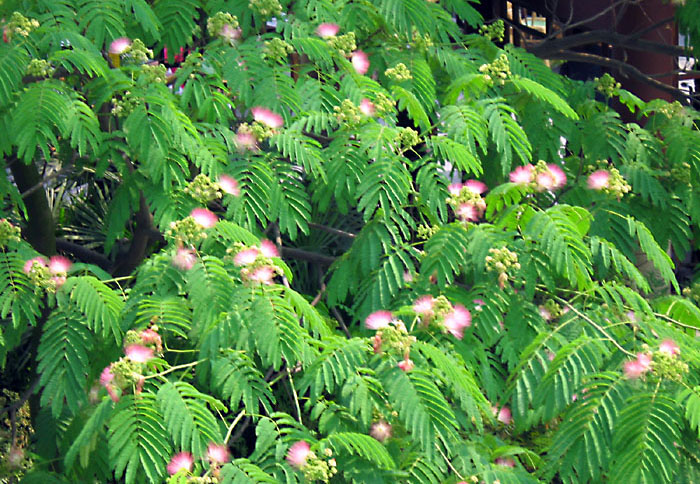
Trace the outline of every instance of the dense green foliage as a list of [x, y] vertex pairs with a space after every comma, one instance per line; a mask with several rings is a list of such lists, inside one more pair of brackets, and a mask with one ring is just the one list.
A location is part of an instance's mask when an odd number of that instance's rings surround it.
[[[700, 482], [700, 354], [696, 332], [700, 327], [700, 283], [676, 276], [674, 261], [697, 249], [700, 218], [700, 115], [679, 103], [643, 102], [607, 77], [587, 84], [563, 78], [522, 49], [494, 44], [499, 27], [480, 28], [481, 18], [467, 1], [399, 0], [278, 2], [274, 0], [45, 0], [19, 5], [20, 14], [5, 13], [6, 42], [0, 43], [0, 191], [0, 354], [4, 380], [31, 400], [31, 443], [18, 438], [17, 428], [4, 430], [2, 473], [23, 475], [23, 482], [401, 482], [625, 482]], [[48, 216], [58, 227], [42, 227], [23, 177], [32, 169], [45, 177]], [[32, 230], [56, 235], [74, 261], [39, 259]], [[611, 105], [630, 111], [626, 123]], [[17, 415], [10, 396], [4, 411]]]

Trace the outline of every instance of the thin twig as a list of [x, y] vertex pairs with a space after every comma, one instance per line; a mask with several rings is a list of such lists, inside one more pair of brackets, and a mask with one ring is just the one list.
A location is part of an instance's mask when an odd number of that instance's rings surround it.
[[17, 410], [22, 407], [26, 401], [30, 398], [38, 384], [39, 380], [37, 378], [24, 393], [20, 397], [17, 401], [1, 409], [0, 410], [0, 416], [7, 412], [13, 412]]
[[633, 357], [637, 355], [627, 350], [623, 347], [612, 337], [606, 332], [604, 328], [599, 325], [594, 321], [579, 311], [572, 305], [567, 301], [553, 294], [549, 294], [558, 302], [563, 304], [572, 311], [579, 317], [590, 324], [605, 336], [610, 341], [621, 351], [627, 355]]
[[340, 313], [337, 308], [331, 306], [331, 310], [336, 318], [341, 328], [346, 335], [349, 340], [352, 337]]
[[231, 436], [233, 429], [238, 423], [245, 414], [245, 410], [242, 410], [236, 417], [229, 427], [228, 428], [224, 441], [224, 445], [228, 445], [229, 440]]
[[303, 424], [301, 416], [301, 411], [300, 407], [297, 393], [295, 387], [294, 389], [294, 384], [291, 372], [291, 368], [287, 367], [287, 374], [289, 378], [290, 387], [294, 398], [295, 407], [297, 415], [297, 419], [301, 425]]
[[185, 364], [179, 365], [174, 366], [162, 372], [147, 376], [143, 379], [148, 379], [152, 378], [161, 377], [165, 375], [180, 369], [188, 368], [196, 365], [205, 361], [205, 359], [197, 360], [197, 361]]

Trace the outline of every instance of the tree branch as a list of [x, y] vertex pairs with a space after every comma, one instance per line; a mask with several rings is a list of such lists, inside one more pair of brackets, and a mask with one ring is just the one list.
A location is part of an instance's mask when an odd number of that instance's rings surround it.
[[285, 247], [281, 247], [282, 257], [303, 260], [310, 262], [316, 262], [325, 265], [331, 265], [336, 259], [336, 257], [310, 252], [301, 249]]
[[112, 264], [108, 258], [97, 252], [80, 245], [58, 237], [56, 240], [56, 246], [58, 250], [69, 253], [78, 259], [84, 262], [96, 265], [107, 271], [109, 271]]
[[610, 44], [614, 47], [620, 47], [635, 50], [656, 52], [673, 56], [677, 56], [692, 55], [692, 48], [688, 48], [660, 43], [637, 38], [636, 34], [624, 35], [608, 30], [595, 30], [552, 40], [546, 40], [540, 43], [536, 43], [533, 47], [528, 46], [528, 50], [539, 57], [544, 57], [548, 58], [552, 55], [558, 52], [586, 45], [598, 43], [605, 43]]
[[689, 96], [679, 89], [654, 79], [638, 70], [638, 69], [622, 61], [592, 54], [568, 51], [562, 51], [551, 54], [548, 58], [569, 61], [575, 61], [599, 65], [619, 70], [621, 73], [669, 94], [679, 101], [686, 101]]
[[54, 255], [56, 251], [55, 225], [45, 190], [36, 188], [36, 186], [43, 187], [42, 178], [33, 160], [27, 164], [17, 160], [14, 155], [9, 158], [8, 163], [16, 185], [22, 195], [27, 212], [27, 224], [24, 232], [29, 243], [39, 252], [45, 255]]

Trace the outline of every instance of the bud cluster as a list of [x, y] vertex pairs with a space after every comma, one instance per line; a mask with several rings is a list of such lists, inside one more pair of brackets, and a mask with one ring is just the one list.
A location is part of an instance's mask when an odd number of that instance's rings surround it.
[[30, 19], [15, 11], [12, 14], [9, 21], [6, 25], [6, 29], [5, 31], [10, 38], [14, 35], [18, 35], [27, 38], [31, 32], [39, 27], [40, 23], [35, 19]]
[[539, 310], [540, 314], [544, 319], [548, 321], [559, 317], [565, 313], [561, 306], [557, 304], [554, 300], [548, 298], [543, 305], [539, 306]]
[[479, 34], [485, 37], [490, 40], [494, 40], [499, 42], [503, 42], [505, 35], [504, 21], [500, 19], [490, 24], [484, 24], [480, 26], [479, 30]]
[[278, 0], [249, 0], [249, 7], [256, 12], [261, 16], [265, 18], [281, 14], [283, 10], [282, 6]]
[[394, 67], [386, 69], [384, 74], [391, 79], [395, 81], [400, 82], [409, 80], [413, 78], [411, 73], [407, 66], [403, 63], [397, 63]]
[[293, 46], [283, 40], [275, 37], [274, 39], [264, 42], [265, 48], [265, 52], [264, 54], [265, 58], [282, 63], [286, 60], [287, 56], [294, 51]]
[[32, 59], [28, 65], [26, 69], [27, 75], [35, 77], [51, 77], [55, 70], [51, 65], [49, 61], [42, 59]]
[[207, 19], [207, 30], [211, 38], [212, 37], [218, 37], [226, 41], [231, 41], [233, 35], [235, 37], [235, 30], [239, 28], [239, 23], [237, 17], [227, 12], [222, 12], [220, 11]]
[[339, 123], [351, 127], [359, 125], [364, 119], [361, 109], [348, 99], [344, 99], [339, 106], [334, 106], [335, 117]]
[[338, 472], [336, 460], [332, 457], [333, 453], [329, 447], [323, 450], [323, 457], [319, 457], [312, 450], [308, 453], [305, 464], [302, 466], [301, 470], [308, 482], [313, 482], [320, 481], [326, 483]]
[[511, 251], [504, 247], [499, 249], [495, 248], [489, 249], [489, 254], [485, 259], [487, 272], [494, 272], [498, 274], [499, 285], [502, 289], [508, 280], [508, 271], [519, 270], [521, 267], [518, 261], [517, 253]]
[[427, 225], [420, 224], [417, 228], [417, 237], [421, 239], [426, 240], [430, 239], [434, 234], [438, 232], [440, 226], [436, 226], [432, 227]]
[[672, 119], [683, 115], [685, 110], [684, 106], [680, 104], [681, 103], [677, 101], [673, 101], [675, 102], [665, 104], [658, 109], [658, 112], [664, 115], [669, 119]]
[[218, 183], [213, 182], [206, 174], [199, 174], [187, 185], [184, 191], [200, 203], [205, 204], [211, 201], [222, 197], [222, 193]]
[[388, 96], [383, 93], [377, 93], [373, 102], [374, 106], [376, 110], [377, 114], [382, 115], [393, 111], [395, 106], [395, 101]]
[[147, 48], [143, 42], [139, 39], [134, 39], [132, 43], [125, 48], [121, 55], [124, 60], [133, 64], [144, 64], [153, 58], [153, 51]]
[[138, 105], [141, 99], [134, 95], [129, 91], [125, 91], [120, 98], [116, 98], [112, 100], [112, 106], [111, 113], [116, 116], [121, 118], [125, 118], [129, 116]]
[[670, 169], [669, 175], [671, 179], [674, 183], [679, 184], [687, 185], [688, 187], [692, 187], [691, 181], [691, 166], [688, 162], [684, 162], [679, 165], [675, 165]]
[[349, 32], [349, 33], [337, 36], [326, 37], [326, 39], [329, 46], [337, 50], [341, 56], [345, 57], [349, 55], [357, 49], [356, 42], [356, 37], [354, 32]]
[[602, 94], [607, 98], [612, 98], [621, 87], [620, 83], [616, 81], [614, 77], [607, 73], [605, 73], [602, 77], [598, 78], [594, 78], [594, 82], [596, 86], [596, 90]]
[[196, 221], [192, 215], [190, 215], [180, 220], [171, 223], [169, 228], [165, 234], [166, 238], [170, 238], [188, 246], [194, 246], [203, 240], [207, 238], [207, 233], [202, 229], [206, 228]]
[[502, 54], [490, 64], [484, 64], [479, 67], [479, 69], [488, 85], [492, 85], [496, 82], [501, 85], [504, 85], [506, 81], [511, 75], [509, 60], [506, 54]]
[[0, 221], [0, 249], [5, 247], [11, 242], [19, 242], [21, 239], [21, 229], [10, 222], [7, 219], [3, 218]]
[[402, 361], [398, 363], [399, 368], [405, 371], [410, 371], [414, 365], [409, 357], [411, 345], [416, 342], [416, 338], [408, 334], [405, 324], [401, 320], [395, 319], [389, 311], [381, 310], [371, 313], [365, 320], [365, 325], [368, 329], [377, 330], [373, 343], [373, 347], [375, 354], [380, 354], [384, 352], [396, 354], [403, 357]]
[[166, 82], [167, 78], [167, 70], [165, 66], [161, 64], [153, 65], [143, 63], [140, 68], [139, 81], [143, 82], [146, 84], [161, 84]]
[[412, 147], [420, 143], [420, 138], [418, 132], [411, 128], [406, 127], [402, 128], [398, 128], [398, 132], [396, 140], [404, 150]]
[[693, 300], [696, 304], [700, 305], [700, 282], [694, 282], [691, 286], [684, 288], [682, 292], [683, 296], [687, 297]]
[[429, 34], [421, 35], [415, 27], [414, 27], [412, 31], [412, 45], [418, 50], [423, 51], [433, 46], [432, 40]]

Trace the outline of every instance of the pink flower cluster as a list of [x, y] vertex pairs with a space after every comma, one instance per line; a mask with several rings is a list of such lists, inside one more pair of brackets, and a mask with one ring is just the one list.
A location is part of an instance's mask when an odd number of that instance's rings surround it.
[[[192, 472], [194, 464], [194, 458], [191, 453], [185, 451], [174, 454], [167, 466], [167, 473], [172, 476], [180, 472], [188, 474]], [[221, 445], [210, 442], [207, 449], [207, 457], [215, 476], [220, 465], [227, 463], [230, 459], [230, 453], [226, 445]]]
[[253, 115], [254, 120], [259, 122], [269, 127], [269, 128], [276, 129], [282, 127], [284, 122], [282, 116], [266, 108], [259, 106], [251, 108], [251, 111]]
[[635, 379], [640, 377], [644, 374], [651, 369], [651, 365], [652, 359], [651, 355], [646, 353], [638, 353], [636, 360], [627, 361], [624, 365], [624, 373], [627, 378], [631, 379]]
[[[368, 71], [370, 63], [367, 55], [362, 50], [356, 50], [351, 55], [351, 62], [355, 70], [358, 74], [363, 75]], [[334, 23], [321, 23], [316, 30], [317, 35], [323, 38], [328, 38], [335, 37], [340, 30], [340, 26]]]
[[277, 268], [267, 263], [266, 259], [275, 258], [280, 257], [279, 252], [275, 244], [268, 240], [262, 239], [259, 247], [251, 247], [245, 248], [237, 252], [233, 260], [235, 265], [242, 266], [241, 275], [247, 280], [263, 284], [271, 284], [278, 271]]
[[497, 419], [500, 422], [506, 425], [510, 425], [513, 421], [511, 411], [506, 405], [500, 408], [496, 406], [493, 406], [492, 409], [493, 414]]
[[509, 177], [511, 182], [522, 185], [534, 185], [535, 189], [539, 191], [552, 190], [560, 189], [566, 185], [567, 179], [566, 175], [562, 169], [557, 164], [550, 164], [544, 165], [544, 169], [540, 169], [540, 164], [536, 167], [531, 164], [517, 167], [514, 171], [511, 172]]
[[598, 190], [602, 190], [608, 188], [610, 180], [610, 173], [606, 170], [597, 170], [589, 175], [587, 179], [587, 185], [589, 189]]
[[[652, 369], [652, 354], [648, 353], [638, 353], [636, 359], [624, 363], [623, 371], [626, 378], [631, 379], [639, 378]], [[658, 353], [664, 354], [674, 358], [680, 354], [680, 348], [676, 342], [670, 339], [667, 339], [662, 341], [659, 345]]]
[[[486, 204], [480, 196], [488, 190], [487, 186], [483, 183], [477, 180], [469, 180], [464, 183], [453, 183], [448, 186], [448, 191], [452, 197], [449, 200], [457, 217], [463, 221], [475, 222], [482, 218], [486, 209]], [[462, 190], [466, 189], [466, 193]]]
[[460, 340], [464, 338], [464, 329], [471, 326], [471, 312], [461, 305], [452, 305], [446, 300], [439, 304], [437, 299], [431, 296], [427, 295], [419, 298], [414, 302], [413, 309], [421, 318], [426, 325], [433, 321], [435, 321], [456, 338]]
[[286, 458], [287, 462], [293, 467], [300, 469], [306, 464], [306, 461], [310, 453], [310, 446], [307, 442], [303, 441], [298, 441], [291, 446], [288, 451]]
[[224, 193], [236, 196], [240, 196], [240, 190], [238, 182], [235, 178], [227, 175], [220, 175], [217, 182], [219, 187]]
[[48, 260], [48, 263], [44, 257], [37, 257], [27, 260], [24, 265], [23, 270], [26, 274], [30, 275], [36, 264], [36, 266], [48, 268], [48, 270], [51, 275], [51, 280], [55, 283], [56, 289], [65, 284], [67, 273], [73, 263], [68, 258], [61, 256], [53, 256]]
[[207, 209], [201, 208], [196, 208], [191, 211], [190, 215], [194, 220], [197, 224], [206, 229], [214, 226], [218, 221], [218, 217], [214, 213]]
[[370, 430], [370, 436], [379, 441], [379, 442], [383, 442], [392, 436], [392, 428], [390, 424], [383, 420], [381, 420], [372, 424]]

